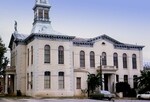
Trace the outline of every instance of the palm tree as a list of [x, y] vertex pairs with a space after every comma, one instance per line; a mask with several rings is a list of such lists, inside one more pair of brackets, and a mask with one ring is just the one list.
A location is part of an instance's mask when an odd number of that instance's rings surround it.
[[150, 71], [143, 70], [142, 72], [141, 70], [141, 76], [140, 76], [134, 79], [137, 81], [138, 85], [139, 94], [140, 93], [142, 93], [146, 91], [150, 91]]

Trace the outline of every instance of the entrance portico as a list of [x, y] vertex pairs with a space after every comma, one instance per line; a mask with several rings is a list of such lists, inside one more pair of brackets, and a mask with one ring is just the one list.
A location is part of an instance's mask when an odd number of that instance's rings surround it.
[[103, 86], [102, 90], [107, 90], [111, 92], [115, 92], [116, 76], [116, 74], [117, 68], [114, 66], [108, 66], [104, 65], [106, 66], [102, 66], [102, 78], [104, 82], [103, 81]]
[[5, 71], [6, 71], [5, 74], [5, 78], [4, 76], [5, 80], [5, 88], [4, 93], [7, 94], [14, 94], [16, 89], [15, 85], [15, 81], [16, 77], [15, 79], [16, 73], [16, 72], [15, 68], [11, 67], [12, 68], [8, 67], [10, 68], [7, 67]]

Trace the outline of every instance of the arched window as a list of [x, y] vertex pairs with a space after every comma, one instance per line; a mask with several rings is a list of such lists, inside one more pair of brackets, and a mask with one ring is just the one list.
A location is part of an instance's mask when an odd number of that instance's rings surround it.
[[80, 67], [85, 67], [85, 52], [84, 51], [80, 51]]
[[27, 54], [28, 52], [28, 67], [29, 65], [29, 48]]
[[132, 56], [132, 65], [133, 69], [137, 69], [137, 63], [136, 60], [137, 62], [136, 56], [134, 53]]
[[47, 70], [44, 74], [44, 87], [45, 89], [49, 89], [51, 86], [51, 73], [48, 71]]
[[59, 72], [58, 75], [59, 73], [58, 82], [59, 89], [64, 89], [64, 85], [65, 87], [64, 82], [64, 72]]
[[49, 45], [45, 45], [44, 50], [44, 63], [50, 63], [50, 46]]
[[92, 50], [90, 53], [90, 67], [95, 67], [95, 54]]
[[102, 55], [102, 65], [107, 65], [107, 57], [106, 52], [103, 52]]
[[33, 46], [31, 46], [31, 64], [33, 64]]
[[58, 51], [58, 64], [64, 64], [64, 47], [63, 46], [59, 46]]
[[127, 54], [125, 52], [123, 55], [123, 68], [127, 68]]
[[115, 65], [117, 69], [118, 67], [118, 54], [116, 53], [114, 53], [113, 57], [114, 67]]

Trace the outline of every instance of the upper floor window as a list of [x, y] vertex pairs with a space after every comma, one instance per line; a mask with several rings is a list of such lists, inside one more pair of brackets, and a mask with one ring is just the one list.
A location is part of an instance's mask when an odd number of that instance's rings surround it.
[[28, 56], [27, 55], [28, 59], [27, 57], [28, 60], [27, 63], [28, 61], [28, 67], [29, 65], [29, 48], [27, 52]]
[[113, 56], [114, 66], [116, 66], [117, 69], [118, 67], [118, 54], [116, 53], [115, 52]]
[[102, 65], [107, 65], [107, 57], [106, 52], [103, 52], [102, 55]]
[[123, 55], [123, 68], [127, 68], [127, 54], [125, 52]]
[[58, 75], [59, 73], [58, 82], [59, 89], [64, 89], [64, 85], [65, 87], [64, 82], [64, 72], [59, 72]]
[[48, 71], [47, 70], [44, 74], [44, 87], [45, 89], [49, 89], [50, 88], [51, 80], [51, 73]]
[[44, 63], [50, 63], [50, 46], [49, 45], [45, 45], [44, 50]]
[[64, 47], [63, 46], [59, 46], [58, 51], [58, 64], [64, 64]]
[[90, 53], [90, 67], [95, 67], [95, 54], [92, 50]]
[[133, 54], [132, 57], [132, 65], [133, 69], [137, 69], [137, 59], [135, 54]]
[[85, 67], [85, 52], [84, 51], [80, 51], [80, 67]]
[[31, 46], [31, 64], [33, 64], [33, 46]]

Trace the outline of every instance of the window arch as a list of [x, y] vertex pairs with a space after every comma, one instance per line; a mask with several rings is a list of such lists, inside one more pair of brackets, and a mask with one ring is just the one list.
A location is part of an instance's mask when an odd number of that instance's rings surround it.
[[45, 45], [44, 50], [44, 63], [50, 63], [50, 46], [49, 45]]
[[58, 79], [58, 82], [59, 86], [58, 84], [59, 88], [60, 89], [64, 89], [64, 85], [65, 87], [64, 82], [64, 72], [59, 72], [58, 75], [59, 75]]
[[49, 89], [51, 86], [51, 73], [48, 71], [47, 70], [44, 74], [44, 87], [45, 89]]
[[102, 65], [107, 65], [107, 57], [106, 52], [103, 52], [102, 55]]
[[133, 54], [132, 57], [132, 65], [133, 69], [137, 69], [137, 59], [135, 54]]
[[114, 52], [113, 57], [114, 67], [115, 65], [117, 69], [118, 67], [118, 55], [119, 54], [115, 53]]
[[95, 67], [95, 54], [92, 50], [90, 53], [90, 67]]
[[84, 51], [80, 51], [80, 67], [85, 67], [85, 52]]
[[59, 46], [58, 51], [58, 64], [64, 64], [64, 47], [63, 46]]
[[127, 54], [125, 52], [123, 55], [123, 68], [127, 68]]

